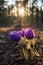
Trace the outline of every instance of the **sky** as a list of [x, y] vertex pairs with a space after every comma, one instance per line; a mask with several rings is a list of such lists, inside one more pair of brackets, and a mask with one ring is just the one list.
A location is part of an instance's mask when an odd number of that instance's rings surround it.
[[[16, 0], [6, 0], [4, 1], [8, 1], [7, 5], [11, 5], [13, 3], [14, 6]], [[39, 9], [42, 5], [41, 0], [38, 0], [38, 3], [37, 4]], [[30, 0], [31, 3], [33, 0]]]
[[13, 3], [14, 5], [16, 0], [6, 0], [4, 1], [8, 1], [7, 5], [11, 5]]

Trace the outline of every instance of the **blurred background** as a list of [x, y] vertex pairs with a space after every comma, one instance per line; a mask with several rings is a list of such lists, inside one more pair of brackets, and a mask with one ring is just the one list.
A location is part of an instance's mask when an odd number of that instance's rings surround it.
[[[30, 27], [37, 28], [41, 30], [43, 30], [43, 0], [0, 0], [0, 31], [3, 30], [1, 31], [6, 30], [8, 30], [14, 28], [15, 26], [19, 29], [20, 28], [23, 27], [21, 28]], [[3, 28], [4, 26], [4, 30]], [[6, 27], [7, 27], [7, 28], [6, 29]], [[18, 27], [19, 27], [19, 28], [18, 28]]]

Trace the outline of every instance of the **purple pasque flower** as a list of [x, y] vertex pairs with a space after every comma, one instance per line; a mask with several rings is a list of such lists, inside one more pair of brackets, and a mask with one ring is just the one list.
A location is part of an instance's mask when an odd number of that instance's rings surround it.
[[23, 38], [24, 36], [25, 30], [23, 29], [20, 31], [17, 32], [20, 34]]
[[15, 31], [13, 31], [9, 33], [9, 38], [11, 41], [18, 42], [20, 41], [20, 37], [21, 38], [19, 33]]
[[33, 29], [28, 29], [26, 30], [25, 31], [25, 37], [28, 39], [33, 39], [34, 35], [33, 31], [31, 30]]

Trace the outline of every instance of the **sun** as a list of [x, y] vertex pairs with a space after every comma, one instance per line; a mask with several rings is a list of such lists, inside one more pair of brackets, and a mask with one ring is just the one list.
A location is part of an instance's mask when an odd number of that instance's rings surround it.
[[25, 12], [24, 8], [20, 8], [19, 11], [19, 16], [23, 17], [24, 16], [24, 12]]

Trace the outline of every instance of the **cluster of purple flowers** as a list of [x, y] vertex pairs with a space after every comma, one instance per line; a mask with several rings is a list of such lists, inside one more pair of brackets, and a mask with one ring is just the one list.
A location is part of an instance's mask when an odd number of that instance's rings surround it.
[[34, 35], [33, 31], [31, 30], [33, 29], [25, 29], [27, 30], [22, 29], [21, 31], [13, 31], [9, 33], [9, 39], [15, 42], [19, 42], [21, 38], [22, 37], [26, 37], [28, 39], [33, 39]]

